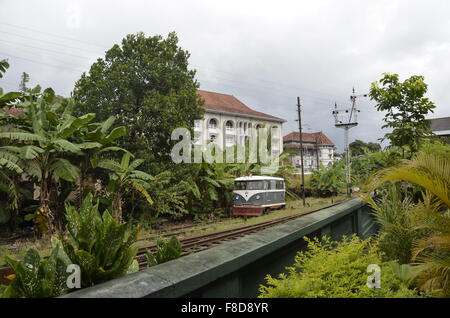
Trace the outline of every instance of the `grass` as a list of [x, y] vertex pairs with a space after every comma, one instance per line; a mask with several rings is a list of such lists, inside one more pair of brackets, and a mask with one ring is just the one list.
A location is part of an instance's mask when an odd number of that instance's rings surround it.
[[50, 254], [52, 246], [51, 245], [51, 239], [47, 237], [46, 238], [36, 239], [29, 239], [21, 240], [23, 239], [18, 240], [13, 243], [5, 244], [0, 243], [0, 265], [6, 264], [5, 255], [16, 259], [22, 259], [26, 253], [29, 248], [33, 248], [37, 250], [41, 253], [41, 256], [47, 256]]
[[[241, 218], [227, 218], [219, 219], [211, 223], [207, 223], [207, 221], [201, 222], [197, 225], [188, 229], [184, 235], [179, 235], [179, 238], [190, 236], [201, 235], [219, 231], [227, 230], [242, 226], [249, 225], [272, 220], [282, 217], [291, 215], [303, 212], [307, 212], [321, 208], [346, 199], [346, 195], [342, 194], [331, 198], [306, 198], [307, 206], [303, 207], [302, 201], [288, 201], [285, 209], [273, 211], [265, 215], [257, 217], [252, 217], [247, 219]], [[5, 263], [5, 256], [9, 256], [17, 259], [21, 259], [29, 248], [34, 248], [40, 252], [43, 256], [49, 255], [51, 250], [51, 238], [17, 240], [13, 243], [4, 244], [0, 243], [0, 265]], [[148, 230], [141, 230], [138, 238], [142, 240], [137, 242], [138, 247], [143, 247], [155, 243], [156, 238], [162, 234], [179, 230], [180, 224], [169, 225], [157, 230], [152, 229]], [[185, 223], [189, 225], [192, 223]]]

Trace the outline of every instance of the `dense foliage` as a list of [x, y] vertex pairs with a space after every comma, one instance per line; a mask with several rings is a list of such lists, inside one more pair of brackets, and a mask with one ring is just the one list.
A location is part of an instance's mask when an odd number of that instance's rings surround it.
[[153, 170], [148, 165], [143, 169], [148, 173], [158, 173], [170, 164], [170, 151], [173, 145], [169, 137], [174, 129], [180, 127], [193, 128], [194, 120], [202, 118], [201, 100], [196, 92], [199, 85], [195, 79], [195, 71], [188, 68], [189, 53], [178, 46], [178, 38], [175, 33], [170, 33], [165, 40], [160, 36], [147, 37], [142, 33], [128, 35], [123, 39], [121, 45], [115, 45], [106, 52], [105, 58], [99, 59], [92, 65], [88, 74], [83, 74], [76, 84], [74, 91], [74, 98], [79, 104], [79, 114], [94, 112], [100, 120], [105, 120], [110, 115], [116, 116], [120, 125], [126, 125], [129, 133], [120, 141], [120, 145], [139, 157], [144, 158]]
[[132, 264], [138, 248], [133, 245], [137, 239], [137, 228], [132, 229], [127, 235], [127, 228], [126, 224], [119, 224], [110, 214], [106, 209], [101, 215], [98, 210], [99, 203], [94, 201], [92, 195], [88, 195], [84, 200], [78, 212], [73, 206], [67, 205], [66, 209], [67, 227], [69, 234], [67, 238], [61, 233], [60, 238], [65, 251], [73, 263], [79, 265], [81, 270], [81, 286], [86, 287], [106, 281], [122, 275], [126, 273]]
[[58, 243], [47, 259], [42, 259], [39, 254], [35, 249], [29, 249], [22, 261], [17, 261], [8, 257], [7, 262], [15, 272], [14, 277], [8, 286], [0, 286], [0, 297], [11, 298], [19, 298], [21, 297], [34, 298], [55, 297], [65, 293], [67, 290], [66, 280], [69, 274], [65, 271], [70, 262], [66, 256], [62, 251]]
[[423, 231], [419, 230], [414, 222], [413, 213], [404, 213], [407, 211], [412, 211], [414, 204], [413, 199], [409, 196], [403, 195], [409, 191], [404, 185], [398, 184], [394, 185], [390, 185], [385, 188], [380, 189], [379, 198], [375, 199], [376, 204], [371, 204], [377, 217], [377, 221], [380, 225], [379, 247], [384, 253], [384, 258], [388, 260], [394, 260], [402, 264], [407, 264], [411, 263], [412, 253], [414, 246], [414, 241], [418, 239], [424, 235]]
[[369, 152], [363, 155], [357, 156], [353, 156], [351, 159], [351, 169], [352, 185], [359, 187], [366, 182], [369, 177], [378, 170], [390, 167], [400, 162], [402, 154], [398, 149], [393, 148], [389, 148], [384, 151], [376, 152]]
[[[373, 191], [390, 182], [399, 183], [403, 185], [414, 185], [421, 190], [419, 198], [406, 191], [402, 191], [400, 195], [414, 197], [414, 202], [405, 206], [397, 214], [404, 213], [390, 222], [399, 228], [405, 225], [404, 220], [413, 225], [407, 227], [420, 230], [422, 235], [414, 238], [411, 256], [411, 266], [414, 270], [417, 286], [428, 293], [446, 297], [450, 297], [450, 173], [450, 158], [446, 155], [435, 153], [420, 152], [410, 160], [405, 160], [398, 165], [380, 171], [373, 175], [365, 187], [365, 199], [381, 214], [389, 213], [386, 206], [377, 204], [370, 195]], [[403, 242], [409, 242], [409, 238]]]
[[330, 196], [338, 194], [345, 186], [345, 178], [344, 171], [345, 167], [345, 163], [342, 159], [341, 161], [335, 163], [330, 167], [326, 167], [322, 166], [320, 170], [314, 171], [311, 177], [310, 182], [310, 186], [313, 194], [317, 196]]
[[36, 210], [32, 215], [41, 232], [53, 232], [62, 228], [63, 220], [63, 202], [72, 198], [81, 197], [89, 177], [93, 175], [93, 160], [119, 149], [106, 146], [125, 134], [125, 127], [117, 127], [107, 133], [113, 121], [110, 117], [105, 123], [93, 123], [95, 114], [88, 114], [77, 117], [73, 115], [74, 104], [72, 100], [68, 99], [61, 102], [55, 100], [55, 95], [52, 89], [46, 89], [42, 93], [38, 90], [26, 95], [22, 95], [23, 101], [13, 106], [20, 112], [14, 115], [4, 112], [0, 116], [0, 164], [2, 168], [2, 189], [9, 196], [10, 212], [18, 213], [20, 207], [18, 203], [24, 197], [31, 202], [36, 201]]
[[[299, 252], [295, 258], [294, 266], [287, 268], [288, 273], [280, 275], [278, 279], [270, 276], [266, 278], [267, 286], [260, 286], [260, 297], [277, 298], [373, 298], [416, 297], [417, 293], [412, 290], [408, 289], [407, 285], [397, 278], [392, 268], [392, 263], [382, 261], [380, 252], [372, 240], [361, 240], [355, 236], [348, 239], [344, 237], [342, 242], [333, 242], [326, 238], [321, 241], [317, 238], [312, 240], [305, 238], [308, 243], [308, 250]], [[381, 269], [381, 288], [369, 288], [366, 283], [369, 275], [367, 271], [368, 265], [377, 264]]]
[[394, 74], [384, 73], [382, 79], [378, 82], [371, 83], [370, 98], [377, 102], [376, 109], [380, 111], [386, 112], [384, 119], [385, 123], [382, 127], [392, 129], [392, 131], [385, 134], [384, 139], [388, 139], [392, 146], [400, 147], [403, 150], [408, 149], [413, 152], [417, 151], [421, 138], [431, 135], [430, 121], [426, 119], [426, 116], [435, 109], [435, 105], [428, 98], [424, 97], [428, 89], [423, 76], [412, 76], [401, 83], [398, 74]]
[[352, 156], [358, 156], [363, 155], [367, 153], [374, 152], [380, 152], [382, 149], [380, 144], [371, 142], [366, 143], [360, 140], [356, 140], [349, 144], [350, 151]]
[[176, 236], [174, 236], [169, 240], [165, 240], [161, 238], [157, 240], [157, 252], [153, 253], [149, 251], [146, 252], [147, 262], [149, 267], [164, 263], [178, 258], [181, 256], [182, 247], [180, 242]]

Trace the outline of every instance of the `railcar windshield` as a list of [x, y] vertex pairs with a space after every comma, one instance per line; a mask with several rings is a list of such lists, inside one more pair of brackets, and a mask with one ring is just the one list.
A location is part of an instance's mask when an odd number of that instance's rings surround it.
[[274, 189], [280, 190], [284, 190], [284, 181], [270, 181], [263, 180], [259, 181], [236, 181], [235, 184], [235, 190], [276, 190]]
[[269, 181], [236, 181], [235, 184], [235, 190], [265, 190], [269, 189]]

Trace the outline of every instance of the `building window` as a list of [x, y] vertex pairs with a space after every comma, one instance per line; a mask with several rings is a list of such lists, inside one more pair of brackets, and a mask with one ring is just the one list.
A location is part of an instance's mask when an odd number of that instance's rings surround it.
[[209, 129], [217, 129], [217, 120], [213, 118], [213, 119], [210, 120], [208, 126]]
[[233, 132], [233, 122], [231, 121], [227, 121], [225, 125], [226, 127], [226, 131], [229, 132]]
[[210, 137], [210, 141], [213, 142], [217, 139], [217, 136], [213, 134], [211, 134]]

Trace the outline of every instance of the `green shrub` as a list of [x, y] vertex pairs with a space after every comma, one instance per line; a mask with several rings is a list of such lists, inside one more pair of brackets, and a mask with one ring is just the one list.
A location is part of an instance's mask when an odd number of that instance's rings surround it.
[[344, 173], [345, 163], [342, 159], [341, 161], [335, 163], [330, 167], [323, 167], [323, 165], [319, 171], [314, 171], [311, 177], [310, 182], [311, 190], [315, 196], [328, 196], [337, 195], [345, 186], [344, 177]]
[[106, 209], [101, 216], [98, 210], [98, 202], [94, 205], [91, 193], [84, 200], [78, 212], [73, 206], [66, 205], [66, 210], [67, 228], [69, 232], [69, 237], [65, 238], [61, 233], [60, 238], [67, 254], [74, 264], [79, 264], [81, 272], [81, 284], [83, 288], [107, 281], [127, 273], [130, 266], [135, 267], [133, 261], [137, 251], [137, 247], [133, 246], [137, 238], [137, 228], [134, 228], [127, 238], [126, 231], [127, 229], [126, 224], [119, 224]]
[[411, 210], [414, 208], [415, 204], [408, 194], [407, 190], [403, 189], [401, 184], [391, 184], [381, 190], [382, 194], [381, 198], [374, 200], [367, 200], [372, 207], [377, 218], [377, 222], [380, 224], [379, 247], [384, 254], [383, 260], [395, 260], [402, 264], [407, 264], [411, 262], [412, 252], [414, 245], [414, 241], [422, 237], [424, 230], [420, 230], [414, 223], [413, 219], [414, 215]]
[[167, 262], [171, 260], [179, 258], [181, 255], [181, 244], [177, 237], [173, 236], [170, 240], [167, 241], [163, 239], [157, 239], [157, 252], [154, 254], [149, 251], [146, 252], [147, 257], [148, 267], [153, 266]]
[[[349, 239], [344, 237], [342, 242], [331, 242], [327, 237], [321, 241], [317, 238], [313, 240], [305, 238], [308, 243], [308, 249], [297, 254], [294, 265], [287, 268], [288, 274], [281, 274], [277, 280], [269, 275], [266, 279], [268, 286], [260, 286], [260, 297], [280, 298], [357, 298], [384, 297], [388, 298], [395, 297], [417, 297], [417, 292], [408, 289], [406, 284], [396, 277], [390, 263], [382, 262], [378, 248], [370, 239], [364, 241], [355, 236]], [[367, 288], [367, 279], [370, 274], [366, 270], [370, 264], [378, 264], [381, 269], [381, 288]]]
[[70, 262], [60, 248], [58, 243], [47, 259], [42, 259], [36, 249], [29, 249], [21, 262], [7, 257], [6, 261], [15, 271], [14, 277], [8, 286], [0, 286], [0, 297], [12, 297], [16, 298], [20, 297], [33, 298], [56, 297], [67, 292], [67, 288], [66, 281], [69, 274], [65, 273]]

